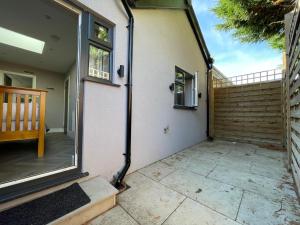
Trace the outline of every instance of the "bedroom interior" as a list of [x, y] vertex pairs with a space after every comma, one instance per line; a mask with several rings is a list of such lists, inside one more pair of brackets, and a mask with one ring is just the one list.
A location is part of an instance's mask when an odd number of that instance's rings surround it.
[[[0, 186], [8, 185], [9, 183], [76, 166], [76, 118], [77, 72], [78, 19], [78, 15], [65, 9], [61, 6], [45, 0], [30, 0], [24, 1], [12, 0], [1, 3], [0, 14]], [[11, 14], [12, 10], [16, 13]]]

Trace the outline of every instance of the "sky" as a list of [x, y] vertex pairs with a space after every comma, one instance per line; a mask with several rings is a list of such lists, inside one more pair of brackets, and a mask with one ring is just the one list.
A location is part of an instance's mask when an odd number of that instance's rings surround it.
[[261, 43], [249, 44], [241, 43], [233, 37], [230, 33], [216, 30], [216, 26], [220, 21], [211, 10], [218, 0], [193, 0], [193, 5], [205, 40], [210, 53], [214, 60], [214, 65], [225, 75], [229, 77], [255, 72], [272, 69], [279, 68], [282, 63], [282, 54], [279, 50], [275, 50], [268, 46], [268, 44], [263, 42]]

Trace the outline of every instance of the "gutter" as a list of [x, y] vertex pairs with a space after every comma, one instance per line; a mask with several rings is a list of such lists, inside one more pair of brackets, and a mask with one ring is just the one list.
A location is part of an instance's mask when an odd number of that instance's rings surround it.
[[212, 140], [213, 139], [209, 134], [210, 127], [209, 123], [210, 119], [210, 106], [209, 101], [210, 97], [209, 90], [209, 74], [213, 67], [213, 59], [210, 55], [209, 51], [205, 42], [200, 26], [193, 7], [192, 4], [191, 0], [186, 0], [187, 7], [186, 12], [187, 15], [190, 22], [192, 26], [193, 32], [194, 32], [199, 46], [204, 58], [207, 68], [206, 77], [207, 83], [206, 81], [207, 97], [206, 101], [207, 109], [207, 116], [206, 114], [207, 120], [206, 129], [206, 133], [208, 140]]
[[209, 132], [210, 128], [209, 124], [210, 118], [210, 112], [209, 108], [210, 106], [209, 101], [210, 97], [209, 90], [208, 84], [209, 86], [208, 78], [209, 80], [209, 74], [213, 67], [213, 58], [211, 57], [207, 47], [197, 18], [193, 7], [191, 1], [188, 0], [186, 1], [187, 5], [187, 9], [185, 10], [188, 18], [192, 27], [194, 33], [203, 56], [204, 56], [204, 60], [206, 64], [207, 68], [206, 75], [206, 109], [207, 107], [206, 114], [206, 135], [208, 140], [210, 141], [214, 138], [209, 136]]
[[128, 18], [129, 25], [127, 26], [128, 30], [128, 51], [127, 74], [127, 83], [125, 86], [127, 87], [127, 91], [126, 120], [126, 140], [125, 153], [123, 154], [125, 158], [124, 166], [123, 167], [114, 177], [112, 183], [115, 187], [119, 189], [123, 187], [123, 180], [131, 164], [131, 139], [132, 131], [131, 133], [132, 127], [132, 73], [133, 51], [133, 40], [134, 22], [134, 18], [129, 6], [127, 0], [121, 0], [129, 19]]
[[195, 13], [190, 1], [187, 1], [188, 8], [185, 10], [189, 20], [192, 26], [193, 31], [195, 34], [201, 52], [204, 57], [204, 60], [207, 66], [206, 77], [207, 82], [206, 83], [206, 92], [207, 96], [206, 101], [207, 109], [207, 113], [206, 118], [207, 116], [206, 131], [207, 139], [210, 140], [214, 139], [209, 135], [210, 126], [209, 124], [210, 118], [210, 106], [209, 101], [210, 97], [209, 90], [209, 74], [211, 70], [213, 67], [213, 60], [206, 45], [202, 32]]
[[199, 23], [192, 5], [191, 3], [192, 2], [188, 0], [186, 1], [187, 7], [185, 10], [190, 23], [192, 25], [192, 29], [195, 35], [199, 46], [202, 53], [204, 57], [205, 62], [208, 68], [208, 69], [212, 69], [213, 60], [210, 54], [204, 39]]
[[207, 118], [207, 125], [206, 123], [207, 127], [206, 129], [207, 139], [208, 141], [212, 141], [213, 139], [214, 138], [210, 136], [210, 116], [211, 118], [210, 111], [210, 94], [209, 89], [210, 91], [209, 86], [209, 73], [210, 73], [212, 69], [210, 68], [208, 68], [207, 71], [207, 80], [206, 78], [207, 82], [206, 86], [207, 88], [207, 97], [206, 101], [207, 105], [207, 116], [206, 114]]

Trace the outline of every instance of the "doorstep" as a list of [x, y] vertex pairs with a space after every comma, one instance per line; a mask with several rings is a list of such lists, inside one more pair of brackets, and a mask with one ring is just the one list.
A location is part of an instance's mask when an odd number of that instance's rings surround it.
[[64, 216], [48, 224], [51, 225], [70, 225], [68, 224], [77, 225], [81, 225], [100, 215], [108, 210], [112, 208], [116, 205], [116, 195], [118, 194], [118, 190], [112, 186], [109, 182], [104, 179], [100, 177], [96, 177], [89, 180], [79, 183], [81, 187], [91, 200], [91, 202]]

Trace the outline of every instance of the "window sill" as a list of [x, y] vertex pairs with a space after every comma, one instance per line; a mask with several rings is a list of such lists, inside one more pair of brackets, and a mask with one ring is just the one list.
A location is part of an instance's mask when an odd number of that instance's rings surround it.
[[84, 81], [93, 82], [93, 83], [97, 83], [110, 86], [116, 87], [120, 87], [122, 85], [116, 84], [115, 84], [110, 81], [95, 77], [87, 76], [81, 79]]
[[173, 108], [176, 109], [191, 110], [197, 110], [197, 107], [193, 106], [186, 106], [178, 105], [174, 105]]

